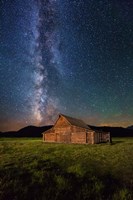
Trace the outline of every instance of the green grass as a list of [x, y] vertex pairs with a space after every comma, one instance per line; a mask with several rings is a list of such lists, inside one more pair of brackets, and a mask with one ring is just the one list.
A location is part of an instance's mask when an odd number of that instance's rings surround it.
[[43, 143], [41, 139], [17, 138], [13, 139], [7, 138], [0, 138], [0, 145], [0, 200], [43, 200], [62, 200], [67, 199], [71, 200], [74, 199], [78, 200], [82, 199], [85, 200], [89, 199], [104, 200], [129, 200], [133, 199], [132, 193], [133, 187], [133, 138], [115, 138], [112, 145], [108, 144], [88, 145], [66, 144], [53, 144]]

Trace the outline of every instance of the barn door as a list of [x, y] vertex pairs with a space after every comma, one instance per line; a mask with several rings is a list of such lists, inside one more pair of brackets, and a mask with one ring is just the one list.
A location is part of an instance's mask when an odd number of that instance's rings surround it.
[[91, 144], [92, 142], [91, 135], [92, 134], [88, 132], [86, 135], [86, 143]]
[[70, 133], [69, 132], [65, 132], [61, 134], [61, 141], [64, 143], [70, 143]]
[[68, 143], [72, 142], [71, 141], [70, 134], [69, 132], [65, 132], [61, 133], [57, 133], [57, 142]]

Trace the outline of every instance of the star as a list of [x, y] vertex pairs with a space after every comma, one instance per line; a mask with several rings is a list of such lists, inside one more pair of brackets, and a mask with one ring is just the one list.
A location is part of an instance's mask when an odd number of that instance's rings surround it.
[[62, 2], [53, 0], [45, 1], [41, 0], [33, 1], [35, 0], [6, 1], [0, 2], [0, 18], [1, 22], [0, 31], [1, 35], [0, 48], [0, 78], [1, 82], [0, 87], [0, 130], [13, 130], [18, 127], [18, 123], [21, 127], [27, 125], [46, 125], [54, 123], [58, 113], [63, 113], [70, 116], [85, 119], [86, 123], [92, 123], [99, 126], [103, 124], [115, 126], [116, 124], [120, 126], [128, 126], [132, 124], [133, 108], [133, 66], [132, 48], [133, 40], [133, 28], [132, 24], [133, 18], [132, 10], [133, 2], [129, 1], [116, 2], [101, 0], [97, 2], [93, 0], [88, 1], [78, 0], [71, 1], [67, 0]]

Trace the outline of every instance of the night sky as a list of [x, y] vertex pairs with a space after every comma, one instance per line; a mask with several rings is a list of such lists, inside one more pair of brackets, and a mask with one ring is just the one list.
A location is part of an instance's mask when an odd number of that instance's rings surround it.
[[15, 130], [30, 125], [36, 125], [40, 126], [44, 125], [53, 124], [59, 113], [62, 113], [74, 117], [83, 119], [87, 123], [93, 125], [102, 125], [121, 126], [126, 127], [133, 124], [133, 0], [101, 0], [97, 1], [93, 0], [1, 0], [0, 3], [0, 131]]

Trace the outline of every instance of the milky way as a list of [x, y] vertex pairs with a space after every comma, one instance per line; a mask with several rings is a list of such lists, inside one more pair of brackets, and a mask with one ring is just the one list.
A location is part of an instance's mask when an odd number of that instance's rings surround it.
[[35, 39], [34, 51], [33, 58], [33, 62], [35, 66], [34, 71], [34, 78], [35, 88], [32, 108], [33, 110], [34, 117], [37, 121], [39, 123], [43, 122], [44, 123], [52, 123], [55, 115], [56, 114], [58, 113], [57, 108], [57, 102], [56, 98], [52, 99], [48, 93], [49, 88], [48, 73], [48, 67], [55, 68], [60, 74], [58, 62], [60, 54], [59, 53], [58, 44], [59, 38], [57, 34], [58, 28], [57, 20], [56, 5], [55, 1], [50, 0], [48, 1], [37, 1], [36, 20], [34, 33]]

